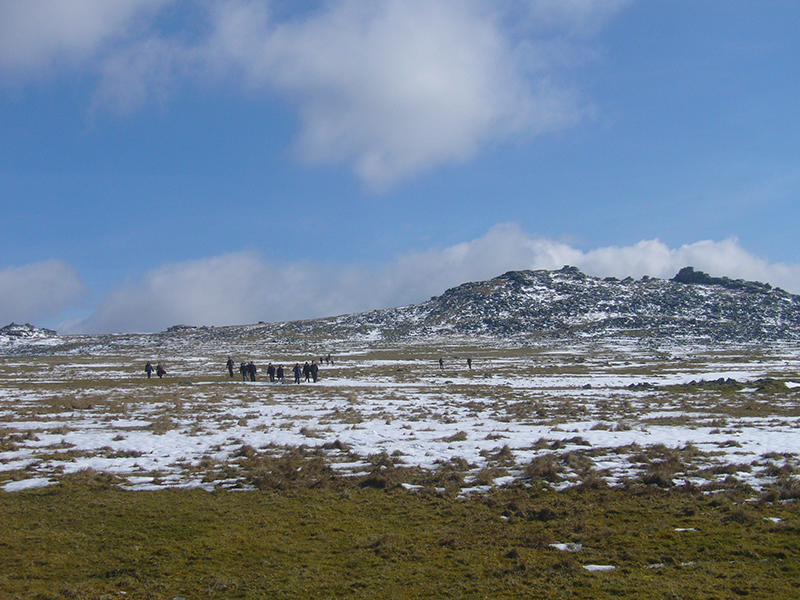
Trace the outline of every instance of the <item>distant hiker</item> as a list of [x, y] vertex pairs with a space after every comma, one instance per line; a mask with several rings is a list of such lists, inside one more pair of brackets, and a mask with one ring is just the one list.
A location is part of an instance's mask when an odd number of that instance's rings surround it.
[[156, 372], [159, 378], [162, 378], [166, 373], [166, 371], [163, 366], [159, 363], [156, 368]]
[[250, 381], [255, 382], [256, 380], [256, 374], [257, 370], [255, 365], [254, 364], [252, 360], [247, 366], [247, 370], [250, 378]]
[[440, 357], [439, 362], [440, 369], [443, 369], [444, 362], [442, 357], [441, 359]]
[[151, 375], [154, 370], [150, 362], [147, 362], [145, 367], [144, 370], [147, 374], [147, 378], [151, 378]]
[[329, 353], [326, 358], [326, 364], [333, 364], [333, 358], [331, 354]]
[[312, 361], [312, 363], [310, 367], [310, 373], [314, 383], [316, 383], [318, 379], [319, 367], [315, 361]]
[[296, 384], [299, 384], [301, 379], [302, 369], [299, 364], [297, 362], [293, 369], [293, 372]]
[[231, 378], [234, 376], [233, 370], [234, 366], [234, 362], [230, 356], [227, 361], [226, 366]]
[[276, 372], [276, 376], [277, 380], [281, 383], [284, 383], [284, 370], [283, 365], [279, 365]]
[[270, 382], [275, 382], [276, 369], [274, 365], [270, 362], [268, 365], [267, 370]]
[[306, 382], [310, 382], [310, 367], [307, 361], [306, 361], [302, 369], [302, 373], [304, 378]]
[[468, 369], [471, 370], [472, 368], [472, 360], [473, 359], [469, 358], [467, 360]]
[[245, 362], [241, 362], [240, 367], [240, 372], [242, 376], [243, 381], [247, 381], [248, 379], [248, 370], [247, 366]]

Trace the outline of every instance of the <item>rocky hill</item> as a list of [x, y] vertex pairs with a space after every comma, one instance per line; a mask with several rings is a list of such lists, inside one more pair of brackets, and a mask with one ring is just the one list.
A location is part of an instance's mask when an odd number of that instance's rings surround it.
[[762, 283], [711, 277], [690, 267], [683, 268], [672, 280], [645, 277], [640, 280], [590, 277], [574, 267], [568, 266], [556, 271], [512, 271], [487, 281], [463, 284], [425, 302], [412, 306], [346, 316], [327, 320], [285, 324], [292, 329], [340, 329], [387, 337], [400, 337], [452, 333], [497, 336], [599, 336], [622, 333], [662, 337], [739, 341], [800, 339], [800, 297]]
[[461, 284], [421, 304], [328, 318], [246, 326], [222, 327], [175, 326], [159, 334], [110, 336], [58, 336], [55, 332], [12, 324], [0, 330], [0, 351], [11, 353], [51, 348], [55, 345], [79, 347], [111, 345], [188, 344], [207, 343], [220, 344], [250, 341], [304, 346], [337, 341], [398, 341], [431, 336], [466, 335], [525, 340], [531, 338], [588, 338], [620, 335], [705, 342], [800, 340], [800, 297], [762, 283], [713, 277], [686, 266], [671, 280], [645, 277], [640, 280], [590, 277], [574, 267], [566, 266], [559, 270], [512, 271], [486, 281]]
[[23, 347], [31, 345], [48, 345], [60, 343], [56, 331], [48, 329], [40, 329], [28, 323], [21, 325], [12, 322], [10, 324], [0, 328], [0, 348], [6, 348]]

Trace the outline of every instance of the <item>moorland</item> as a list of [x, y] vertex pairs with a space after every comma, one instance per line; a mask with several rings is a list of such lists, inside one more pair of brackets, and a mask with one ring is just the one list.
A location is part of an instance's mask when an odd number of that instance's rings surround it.
[[[793, 598], [800, 581], [800, 482], [800, 352], [795, 342], [697, 344], [632, 334], [583, 339], [533, 338], [512, 342], [477, 336], [437, 336], [397, 341], [360, 336], [351, 340], [271, 339], [256, 326], [229, 336], [219, 329], [208, 343], [198, 343], [198, 329], [177, 329], [164, 335], [86, 336], [0, 356], [0, 565], [0, 598], [485, 598]], [[273, 383], [266, 378], [267, 363], [292, 365], [322, 359], [319, 382]], [[254, 360], [259, 369], [256, 383], [229, 376], [224, 366], [229, 354], [237, 362]], [[145, 361], [162, 362], [168, 375], [147, 379]]]

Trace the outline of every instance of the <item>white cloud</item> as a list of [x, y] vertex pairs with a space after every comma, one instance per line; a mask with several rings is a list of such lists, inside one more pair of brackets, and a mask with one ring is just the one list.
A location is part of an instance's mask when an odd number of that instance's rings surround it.
[[30, 73], [49, 69], [58, 64], [75, 64], [94, 57], [108, 41], [128, 36], [139, 18], [151, 17], [160, 8], [173, 0], [0, 0], [0, 67], [15, 73]]
[[326, 0], [316, 9], [299, 9], [288, 17], [276, 17], [268, 0], [207, 0], [202, 13], [175, 0], [0, 0], [0, 72], [35, 76], [65, 65], [100, 79], [92, 104], [126, 114], [152, 100], [163, 102], [178, 87], [187, 83], [230, 86], [233, 79], [251, 91], [265, 89], [279, 92], [298, 112], [300, 126], [295, 145], [296, 154], [307, 162], [348, 165], [367, 187], [378, 190], [441, 165], [468, 161], [487, 146], [518, 136], [536, 135], [576, 125], [592, 111], [568, 76], [570, 68], [587, 57], [588, 23], [602, 23], [625, 3], [575, 0], [564, 3], [545, 0]]
[[712, 275], [763, 281], [800, 294], [800, 265], [771, 264], [745, 251], [736, 240], [704, 241], [671, 249], [658, 240], [647, 240], [628, 247], [604, 247], [585, 252], [562, 242], [531, 237], [515, 224], [499, 224], [477, 239], [445, 248], [407, 254], [379, 268], [367, 268], [356, 265], [340, 266], [308, 262], [286, 263], [271, 262], [254, 253], [238, 253], [163, 266], [128, 284], [106, 297], [88, 319], [74, 328], [79, 331], [158, 331], [175, 324], [220, 325], [313, 318], [418, 303], [464, 282], [485, 280], [513, 269], [558, 269], [565, 265], [577, 266], [588, 274], [598, 276], [671, 278], [684, 266], [693, 266]]
[[325, 8], [302, 19], [272, 24], [260, 3], [239, 3], [219, 13], [213, 47], [217, 57], [224, 55], [243, 72], [250, 85], [275, 87], [296, 103], [302, 122], [296, 148], [302, 157], [312, 162], [348, 163], [367, 185], [379, 189], [404, 178], [443, 164], [468, 160], [486, 145], [519, 134], [537, 134], [574, 125], [584, 117], [585, 110], [571, 86], [555, 83], [553, 65], [539, 63], [537, 73], [526, 70], [534, 39], [517, 40], [503, 24], [498, 2], [433, 0], [387, 0], [369, 3], [344, 0], [326, 3]]
[[[157, 331], [176, 324], [206, 324], [221, 325], [254, 322], [260, 320], [285, 320], [330, 313], [336, 305], [351, 305], [353, 299], [351, 294], [331, 280], [322, 266], [301, 262], [289, 264], [273, 263], [254, 253], [240, 252], [182, 263], [167, 264], [145, 274], [140, 280], [128, 283], [106, 297], [87, 320], [74, 327], [81, 331]], [[344, 273], [339, 273], [337, 282], [342, 282]]]
[[10, 267], [0, 270], [0, 324], [7, 324], [11, 322], [23, 323], [30, 322], [36, 324], [88, 298], [89, 289], [70, 265], [58, 260], [49, 260], [16, 267]]

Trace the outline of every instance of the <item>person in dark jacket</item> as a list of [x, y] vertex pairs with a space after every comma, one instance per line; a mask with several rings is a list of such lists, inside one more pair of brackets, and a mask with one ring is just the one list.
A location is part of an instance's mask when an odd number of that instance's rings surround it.
[[276, 372], [276, 377], [279, 383], [284, 383], [284, 370], [283, 365], [279, 365]]
[[147, 362], [145, 367], [144, 369], [147, 375], [147, 378], [151, 378], [151, 375], [154, 370], [150, 362]]
[[166, 371], [163, 366], [159, 363], [156, 368], [156, 372], [159, 378], [162, 378], [166, 373]]
[[274, 365], [270, 362], [268, 365], [267, 370], [270, 382], [275, 382], [276, 369]]
[[315, 383], [318, 381], [319, 366], [318, 365], [315, 361], [312, 361], [312, 363], [310, 367], [310, 373], [312, 378]]
[[248, 379], [248, 370], [247, 366], [245, 362], [240, 363], [240, 372], [242, 376], [243, 381], [247, 381]]
[[296, 363], [295, 367], [293, 369], [294, 376], [296, 385], [297, 384], [299, 384], [301, 379], [302, 369], [299, 364], [300, 363]]
[[257, 369], [252, 360], [247, 366], [248, 373], [250, 378], [250, 381], [255, 382], [256, 380], [256, 375]]
[[229, 357], [226, 364], [226, 367], [229, 373], [232, 379], [234, 375], [233, 370], [234, 366], [234, 362], [231, 357]]
[[310, 367], [307, 361], [306, 361], [302, 369], [302, 373], [304, 378], [306, 382], [310, 382]]

